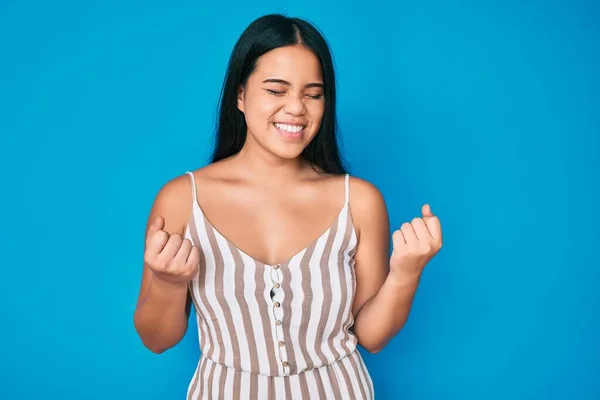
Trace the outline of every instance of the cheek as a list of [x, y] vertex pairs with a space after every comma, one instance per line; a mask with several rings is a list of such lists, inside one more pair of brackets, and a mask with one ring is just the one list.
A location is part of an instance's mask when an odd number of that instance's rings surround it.
[[245, 103], [246, 116], [246, 120], [256, 126], [266, 125], [271, 122], [272, 117], [278, 112], [280, 105], [271, 98], [260, 96], [249, 97]]
[[324, 113], [324, 103], [322, 102], [314, 102], [316, 103], [308, 104], [307, 106], [307, 110], [314, 124], [320, 125], [320, 122], [321, 124]]

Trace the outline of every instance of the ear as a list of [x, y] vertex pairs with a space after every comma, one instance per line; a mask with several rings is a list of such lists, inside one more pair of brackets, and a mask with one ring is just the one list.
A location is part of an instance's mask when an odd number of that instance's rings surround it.
[[244, 105], [243, 101], [244, 97], [244, 88], [241, 84], [238, 90], [237, 103], [237, 107], [243, 114], [244, 110]]

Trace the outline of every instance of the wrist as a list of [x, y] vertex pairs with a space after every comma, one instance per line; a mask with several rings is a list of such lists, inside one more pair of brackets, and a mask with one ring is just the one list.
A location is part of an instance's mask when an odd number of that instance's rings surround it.
[[187, 290], [187, 282], [172, 282], [162, 278], [155, 272], [152, 277], [151, 284], [154, 287], [158, 289], [162, 292], [178, 292], [183, 290]]
[[390, 284], [397, 287], [406, 286], [413, 286], [419, 282], [421, 275], [421, 271], [416, 270], [412, 271], [402, 270], [397, 271], [395, 270], [391, 270], [388, 275], [386, 281]]

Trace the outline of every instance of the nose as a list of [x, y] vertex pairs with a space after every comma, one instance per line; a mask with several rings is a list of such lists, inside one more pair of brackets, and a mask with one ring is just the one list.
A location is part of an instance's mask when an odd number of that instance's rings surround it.
[[284, 112], [295, 116], [304, 114], [304, 110], [305, 106], [304, 103], [301, 99], [296, 96], [292, 95], [287, 97], [283, 110]]

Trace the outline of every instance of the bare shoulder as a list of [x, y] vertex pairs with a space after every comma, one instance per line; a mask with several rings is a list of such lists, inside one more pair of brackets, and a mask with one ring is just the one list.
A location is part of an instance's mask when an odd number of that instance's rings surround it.
[[169, 180], [163, 184], [158, 193], [158, 197], [174, 205], [181, 205], [188, 200], [192, 200], [192, 183], [191, 178], [186, 172]]
[[185, 228], [190, 217], [193, 203], [192, 182], [191, 178], [188, 174], [183, 173], [165, 182], [156, 194], [148, 220], [148, 224], [151, 224], [154, 219], [158, 217], [164, 218], [165, 222], [165, 231], [172, 233], [178, 233], [183, 235]]
[[349, 180], [349, 197], [350, 207], [357, 230], [360, 231], [362, 227], [371, 226], [375, 224], [385, 231], [388, 229], [388, 215], [385, 200], [380, 190], [372, 183], [359, 177], [351, 176]]
[[374, 184], [364, 179], [350, 175], [349, 182], [349, 196], [353, 211], [360, 213], [368, 213], [381, 208], [385, 209], [385, 201], [381, 192]]

